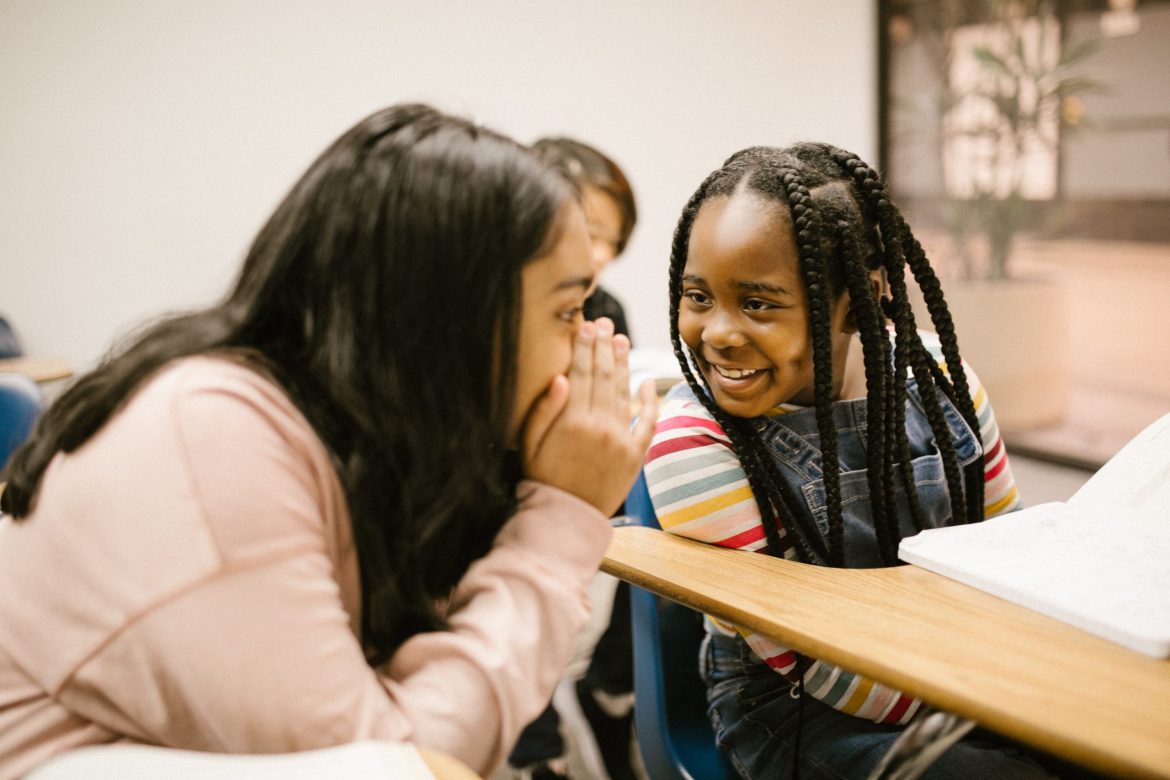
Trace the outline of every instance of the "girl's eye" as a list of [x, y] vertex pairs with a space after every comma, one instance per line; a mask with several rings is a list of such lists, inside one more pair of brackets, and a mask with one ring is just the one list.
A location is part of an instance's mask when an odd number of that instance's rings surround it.
[[683, 293], [683, 295], [687, 300], [696, 305], [705, 306], [710, 303], [709, 297], [701, 291], [697, 290], [688, 290]]
[[558, 318], [566, 322], [575, 323], [583, 316], [583, 306], [578, 306], [558, 312]]
[[775, 308], [775, 305], [766, 301], [755, 299], [749, 299], [744, 304], [744, 310], [751, 312], [760, 312]]

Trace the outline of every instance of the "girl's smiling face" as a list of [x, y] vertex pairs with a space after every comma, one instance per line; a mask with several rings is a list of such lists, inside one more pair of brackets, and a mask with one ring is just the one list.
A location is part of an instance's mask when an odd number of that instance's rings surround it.
[[[716, 403], [734, 417], [757, 417], [786, 402], [810, 405], [814, 402], [814, 377], [805, 288], [800, 274], [788, 209], [747, 191], [706, 201], [693, 222], [683, 274], [678, 324], [680, 336], [690, 349]], [[839, 396], [852, 331], [848, 321], [848, 296], [843, 293], [831, 306], [830, 319], [833, 347], [833, 395]]]

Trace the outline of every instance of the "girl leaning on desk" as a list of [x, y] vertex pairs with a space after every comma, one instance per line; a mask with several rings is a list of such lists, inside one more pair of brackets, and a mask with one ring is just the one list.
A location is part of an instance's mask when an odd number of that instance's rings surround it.
[[[701, 184], [681, 213], [669, 266], [672, 341], [687, 382], [668, 393], [646, 463], [647, 482], [660, 523], [668, 531], [710, 543], [819, 565], [858, 568], [896, 565], [898, 540], [925, 528], [977, 521], [1019, 507], [1019, 498], [990, 403], [974, 372], [964, 363], [940, 286], [921, 248], [873, 170], [853, 154], [825, 144], [803, 143], [785, 149], [753, 147], [734, 154]], [[708, 688], [709, 712], [721, 747], [744, 778], [866, 778], [898, 742], [894, 756], [907, 756], [912, 739], [897, 742], [922, 706], [904, 693], [777, 644], [764, 637], [709, 620], [700, 666]], [[1048, 777], [1072, 770], [986, 733], [974, 732], [945, 751], [926, 771], [933, 778]], [[937, 334], [918, 331], [907, 293], [912, 280], [919, 284]], [[916, 726], [907, 737], [920, 737], [929, 730]]]
[[152, 325], [116, 356], [80, 380], [51, 407], [10, 468], [0, 533], [0, 777], [19, 775], [66, 749], [121, 740], [217, 752], [279, 753], [369, 739], [409, 741], [450, 754], [484, 775], [501, 763], [521, 728], [545, 706], [588, 612], [587, 589], [610, 538], [609, 515], [622, 503], [649, 440], [653, 414], [631, 431], [626, 342], [606, 320], [583, 324], [580, 311], [593, 277], [585, 219], [567, 181], [514, 142], [496, 133], [418, 104], [380, 110], [345, 133], [303, 175], [256, 237], [234, 289], [217, 306]]

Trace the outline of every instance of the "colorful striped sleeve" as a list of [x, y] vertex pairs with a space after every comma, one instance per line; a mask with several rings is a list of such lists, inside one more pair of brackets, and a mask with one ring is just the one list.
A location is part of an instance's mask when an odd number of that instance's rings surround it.
[[663, 405], [648, 455], [645, 471], [657, 517], [663, 529], [681, 536], [717, 545], [752, 551], [764, 549], [766, 542], [759, 511], [744, 472], [726, 434], [699, 403], [687, 398], [669, 398]]
[[[963, 366], [979, 423], [981, 439], [984, 451], [984, 517], [989, 518], [1019, 509], [1022, 504], [991, 403], [986, 390], [972, 367], [964, 359]], [[938, 336], [932, 332], [920, 331], [920, 337], [932, 356], [946, 372], [947, 368]]]
[[[745, 474], [724, 431], [701, 404], [690, 398], [669, 397], [662, 407], [645, 468], [650, 495], [661, 526], [668, 532], [709, 543], [751, 552], [764, 551], [767, 546], [760, 515]], [[811, 659], [804, 671], [805, 690], [814, 697], [843, 712], [882, 723], [899, 724], [907, 722], [919, 708], [919, 701], [893, 689], [824, 662]], [[767, 665], [793, 683], [797, 681], [797, 657], [793, 651], [755, 633], [739, 630], [748, 644]], [[737, 629], [708, 617], [711, 629], [733, 634]], [[785, 549], [784, 557], [794, 557], [790, 547]]]

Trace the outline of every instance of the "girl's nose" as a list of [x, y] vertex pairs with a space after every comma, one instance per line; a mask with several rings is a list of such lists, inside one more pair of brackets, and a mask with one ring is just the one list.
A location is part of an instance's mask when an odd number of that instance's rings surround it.
[[744, 346], [747, 342], [747, 338], [740, 328], [735, 318], [724, 313], [712, 313], [703, 330], [702, 337], [704, 341], [713, 348], [718, 349], [735, 348]]

